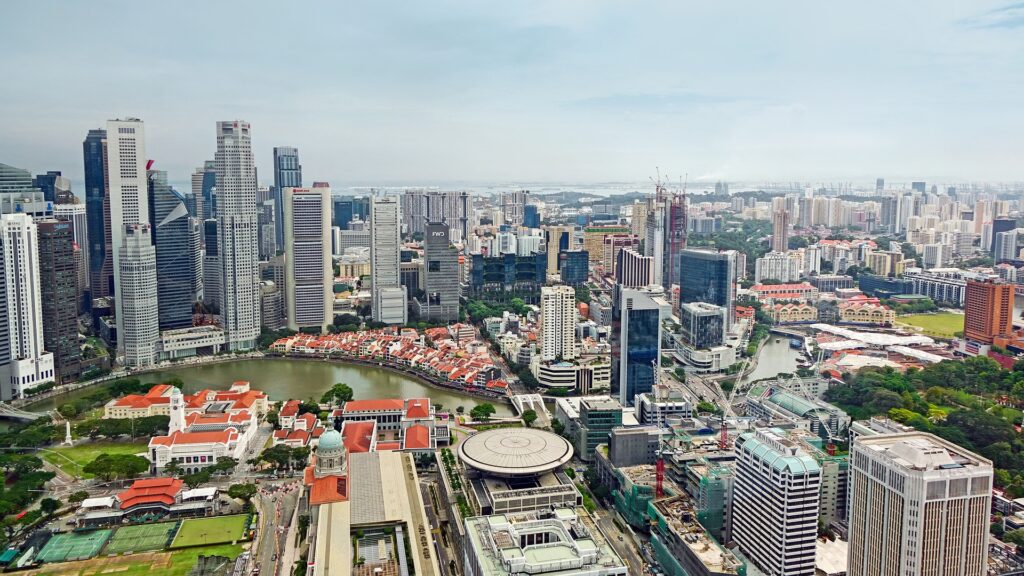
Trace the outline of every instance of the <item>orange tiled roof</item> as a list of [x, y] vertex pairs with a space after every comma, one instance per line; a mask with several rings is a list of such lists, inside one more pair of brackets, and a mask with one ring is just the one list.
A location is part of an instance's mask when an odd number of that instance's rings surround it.
[[177, 444], [221, 443], [225, 444], [229, 443], [233, 436], [238, 434], [233, 428], [229, 428], [220, 431], [200, 432], [185, 432], [177, 431], [170, 435], [166, 436], [156, 436], [151, 439], [151, 443], [166, 446], [171, 446]]
[[426, 398], [415, 398], [413, 399], [409, 399], [407, 404], [406, 415], [407, 418], [427, 418], [430, 414], [430, 400]]
[[424, 449], [430, 447], [429, 429], [425, 426], [417, 424], [409, 427], [405, 430], [404, 441], [406, 449]]
[[404, 407], [404, 399], [368, 399], [366, 400], [352, 400], [345, 403], [343, 410], [347, 413], [365, 411], [375, 411], [402, 410]]
[[139, 505], [153, 503], [173, 504], [177, 495], [181, 490], [183, 483], [182, 479], [168, 478], [137, 479], [130, 488], [118, 494], [118, 498], [121, 503], [119, 507], [123, 510]]
[[373, 442], [373, 436], [375, 429], [375, 422], [371, 421], [345, 421], [342, 432], [344, 445], [350, 453], [362, 453], [369, 452]]

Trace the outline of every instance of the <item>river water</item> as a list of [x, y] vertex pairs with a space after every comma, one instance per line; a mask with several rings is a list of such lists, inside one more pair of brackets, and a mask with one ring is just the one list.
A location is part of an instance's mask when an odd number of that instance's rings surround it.
[[779, 373], [795, 373], [797, 366], [797, 358], [801, 351], [790, 347], [788, 337], [770, 334], [769, 339], [762, 348], [758, 356], [758, 362], [756, 367], [743, 381], [752, 382], [760, 379], [772, 377]]
[[[183, 381], [183, 393], [193, 393], [203, 389], [227, 389], [235, 380], [248, 380], [253, 388], [266, 392], [272, 400], [300, 399], [305, 400], [312, 398], [318, 401], [324, 392], [336, 383], [345, 383], [352, 387], [355, 399], [429, 397], [435, 404], [440, 403], [448, 410], [453, 410], [458, 406], [464, 406], [467, 413], [484, 400], [450, 391], [430, 387], [411, 377], [380, 368], [335, 363], [322, 361], [290, 359], [246, 359], [220, 363], [188, 366], [136, 375], [144, 383], [160, 383], [176, 377]], [[88, 394], [92, 388], [85, 388], [63, 396], [59, 396], [28, 406], [29, 410], [39, 411], [52, 409], [72, 398]], [[498, 416], [512, 415], [512, 406], [499, 402], [492, 402]]]

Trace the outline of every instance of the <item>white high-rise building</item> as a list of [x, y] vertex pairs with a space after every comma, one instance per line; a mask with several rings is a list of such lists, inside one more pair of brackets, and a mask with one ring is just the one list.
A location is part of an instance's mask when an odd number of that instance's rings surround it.
[[120, 302], [120, 309], [118, 341], [123, 352], [125, 366], [142, 367], [153, 365], [157, 358], [156, 343], [160, 336], [156, 266], [156, 250], [152, 240], [152, 231], [148, 224], [125, 225], [123, 238], [118, 257], [120, 278], [119, 291], [116, 297]]
[[226, 334], [228, 350], [241, 350], [254, 348], [260, 332], [260, 287], [258, 265], [258, 222], [256, 206], [257, 183], [251, 145], [251, 131], [249, 123], [237, 120], [217, 122], [217, 150], [215, 156], [217, 199], [217, 234], [220, 271], [220, 292], [221, 322]]
[[916, 431], [907, 433], [857, 437], [853, 444], [850, 456], [850, 506], [848, 576], [916, 576], [930, 574], [953, 574], [959, 576], [983, 576], [987, 569], [989, 520], [993, 471], [991, 462], [937, 436]]
[[760, 570], [769, 576], [813, 576], [815, 572], [815, 556], [821, 480], [821, 469], [815, 460], [777, 430], [763, 429], [739, 435], [735, 445], [737, 458], [732, 501], [732, 536], [745, 556]]
[[391, 325], [407, 323], [407, 294], [400, 281], [400, 232], [401, 222], [400, 205], [395, 199], [372, 199], [371, 210], [371, 264], [372, 286], [372, 314], [375, 321]]
[[311, 189], [299, 188], [284, 188], [283, 193], [285, 254], [287, 280], [286, 285], [287, 327], [292, 330], [315, 327], [324, 332], [333, 321], [333, 276], [330, 235], [331, 191], [329, 187], [315, 187]]
[[44, 341], [38, 248], [38, 234], [36, 225], [28, 214], [4, 214], [0, 219], [0, 250], [2, 250], [3, 298], [0, 316], [0, 399], [6, 400], [23, 396], [25, 392], [41, 384], [54, 381], [55, 377], [53, 353], [44, 351]]
[[792, 257], [788, 253], [780, 252], [770, 252], [755, 260], [755, 282], [761, 283], [764, 280], [771, 279], [783, 282], [790, 282], [798, 280], [800, 276], [801, 261]]
[[118, 331], [118, 352], [123, 353], [121, 334], [124, 328], [122, 320], [122, 301], [118, 293], [121, 289], [119, 258], [127, 226], [149, 222], [149, 206], [147, 164], [144, 123], [140, 119], [128, 118], [123, 120], [108, 120], [107, 125], [107, 159], [106, 174], [108, 182], [108, 199], [110, 210], [111, 244], [115, 293], [115, 315]]
[[575, 339], [576, 324], [575, 291], [571, 286], [546, 286], [541, 288], [540, 317], [540, 361], [550, 361], [558, 359], [567, 360], [574, 360], [577, 356], [577, 349]]

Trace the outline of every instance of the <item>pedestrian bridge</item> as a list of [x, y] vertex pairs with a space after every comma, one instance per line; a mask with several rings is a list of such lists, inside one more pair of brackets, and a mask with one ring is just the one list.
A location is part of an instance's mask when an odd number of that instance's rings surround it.
[[32, 421], [41, 418], [47, 417], [48, 415], [44, 413], [31, 412], [19, 409], [5, 402], [0, 402], [0, 418], [12, 419], [26, 421]]
[[511, 396], [511, 402], [520, 416], [527, 410], [533, 410], [539, 415], [546, 415], [550, 416], [544, 403], [542, 396], [539, 394], [521, 394]]

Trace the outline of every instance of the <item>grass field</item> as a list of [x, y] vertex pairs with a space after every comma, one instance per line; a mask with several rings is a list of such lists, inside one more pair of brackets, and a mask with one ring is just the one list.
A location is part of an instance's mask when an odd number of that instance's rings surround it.
[[118, 528], [104, 550], [104, 554], [119, 554], [127, 552], [137, 552], [161, 550], [168, 546], [168, 541], [177, 525], [177, 522], [160, 522], [162, 523], [127, 526]]
[[46, 565], [39, 569], [23, 572], [27, 576], [103, 576], [112, 574], [118, 576], [185, 576], [195, 565], [199, 555], [222, 556], [234, 559], [243, 551], [241, 545], [223, 545], [191, 548], [172, 552], [154, 552], [112, 557], [100, 557], [85, 561]]
[[63, 446], [51, 448], [52, 451], [41, 452], [42, 457], [48, 462], [62, 469], [69, 474], [91, 479], [92, 475], [82, 473], [82, 467], [90, 463], [99, 455], [104, 453], [111, 454], [134, 454], [147, 452], [148, 440], [141, 440], [134, 443], [126, 442], [89, 442], [74, 446]]
[[100, 550], [111, 534], [111, 530], [98, 530], [90, 532], [78, 533], [71, 532], [54, 535], [44, 546], [36, 556], [36, 561], [49, 562], [62, 562], [69, 559], [73, 560], [90, 558], [98, 554]]
[[897, 324], [903, 324], [920, 328], [925, 335], [934, 336], [942, 338], [950, 338], [954, 337], [955, 333], [963, 330], [964, 317], [962, 314], [947, 312], [932, 314], [920, 314], [901, 316], [896, 317]]
[[241, 539], [247, 524], [247, 515], [239, 515], [188, 519], [184, 520], [170, 547], [179, 548], [204, 544], [215, 544], [235, 542]]

